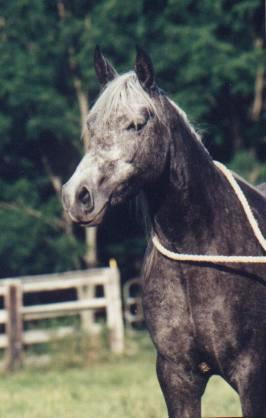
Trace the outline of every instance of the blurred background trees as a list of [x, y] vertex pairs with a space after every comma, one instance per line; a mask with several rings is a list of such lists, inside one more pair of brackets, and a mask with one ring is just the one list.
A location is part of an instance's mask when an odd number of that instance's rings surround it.
[[100, 44], [108, 57], [120, 72], [133, 68], [136, 42], [147, 49], [152, 56], [156, 70], [158, 83], [188, 114], [191, 120], [203, 135], [207, 147], [215, 158], [226, 162], [254, 183], [266, 180], [266, 114], [264, 8], [263, 0], [144, 0], [127, 1], [120, 0], [10, 0], [0, 5], [0, 191], [0, 277], [82, 268], [96, 262], [105, 263], [111, 255], [117, 258], [125, 277], [138, 273], [145, 244], [139, 214], [130, 203], [110, 212], [97, 234], [97, 255], [94, 247], [95, 235], [72, 224], [63, 212], [59, 198], [61, 185], [68, 179], [82, 155], [84, 146], [81, 138], [87, 111], [100, 91], [93, 69], [92, 57], [95, 44]]

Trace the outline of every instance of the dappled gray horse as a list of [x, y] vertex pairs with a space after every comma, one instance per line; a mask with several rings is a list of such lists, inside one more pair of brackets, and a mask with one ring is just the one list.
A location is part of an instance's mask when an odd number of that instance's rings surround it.
[[[151, 60], [143, 50], [138, 49], [135, 70], [119, 76], [97, 47], [95, 53], [95, 66], [97, 75], [103, 87], [102, 92], [88, 116], [87, 127], [89, 131], [90, 142], [87, 152], [71, 178], [64, 186], [62, 195], [64, 206], [73, 221], [90, 226], [98, 225], [103, 219], [108, 207], [116, 205], [143, 191], [146, 201], [151, 224], [151, 237], [155, 232], [162, 246], [176, 253], [238, 255], [264, 255], [263, 250], [256, 239], [238, 199], [225, 177], [216, 166], [183, 111], [166, 96], [156, 85]], [[264, 264], [223, 264], [174, 261], [163, 255], [154, 247], [151, 240], [146, 254], [143, 283], [143, 305], [147, 326], [157, 351], [157, 374], [166, 402], [170, 418], [200, 418], [201, 399], [209, 378], [214, 374], [222, 376], [240, 395], [243, 414], [248, 417], [261, 418], [266, 417], [266, 269]], [[266, 200], [263, 194], [243, 181], [237, 179], [260, 226], [262, 233], [266, 234]]]

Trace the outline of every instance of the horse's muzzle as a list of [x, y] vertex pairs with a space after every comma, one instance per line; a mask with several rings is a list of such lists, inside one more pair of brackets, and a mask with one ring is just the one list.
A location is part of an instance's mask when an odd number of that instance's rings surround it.
[[95, 226], [101, 223], [107, 209], [108, 204], [108, 200], [102, 197], [97, 194], [97, 199], [94, 198], [94, 193], [90, 190], [88, 186], [84, 184], [79, 187], [73, 196], [73, 192], [70, 188], [67, 182], [62, 189], [62, 203], [65, 210], [69, 215], [72, 221], [81, 225], [86, 226]]

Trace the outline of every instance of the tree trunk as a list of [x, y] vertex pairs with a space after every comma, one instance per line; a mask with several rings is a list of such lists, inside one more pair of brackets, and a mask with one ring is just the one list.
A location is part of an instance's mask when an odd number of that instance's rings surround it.
[[[257, 69], [255, 82], [254, 95], [253, 106], [252, 104], [251, 114], [252, 120], [257, 121], [259, 120], [263, 107], [263, 95], [265, 84], [265, 69], [263, 65], [264, 64], [259, 64]], [[262, 49], [263, 47], [263, 40], [261, 39], [257, 39], [255, 47], [258, 49]]]
[[[81, 81], [77, 78], [74, 79], [74, 84], [76, 92], [79, 105], [80, 112], [81, 130], [84, 146], [85, 153], [89, 142], [89, 136], [88, 131], [86, 128], [86, 122], [89, 111], [88, 98], [82, 89]], [[86, 253], [84, 257], [85, 261], [88, 266], [96, 266], [98, 261], [97, 256], [97, 230], [96, 226], [91, 228], [86, 228], [85, 231], [86, 249]]]

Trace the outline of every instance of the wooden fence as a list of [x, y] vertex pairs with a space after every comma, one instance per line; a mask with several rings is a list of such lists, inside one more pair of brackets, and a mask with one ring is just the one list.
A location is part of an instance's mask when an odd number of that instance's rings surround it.
[[[106, 311], [106, 322], [111, 350], [116, 353], [121, 353], [124, 348], [124, 333], [121, 304], [120, 285], [120, 275], [115, 262], [112, 261], [109, 268], [94, 269], [47, 275], [23, 277], [12, 279], [4, 279], [0, 281], [0, 299], [2, 299], [3, 307], [0, 311], [0, 323], [4, 331], [0, 336], [0, 348], [6, 349], [7, 367], [13, 370], [21, 365], [24, 346], [41, 343], [71, 335], [75, 332], [74, 327], [59, 327], [50, 331], [41, 329], [25, 330], [25, 322], [53, 318], [64, 317], [70, 315], [80, 315], [82, 328], [89, 332], [95, 332], [99, 326], [94, 320], [95, 312], [100, 309]], [[76, 300], [25, 306], [24, 301], [24, 295], [45, 292], [53, 292], [75, 288], [77, 296]], [[96, 287], [102, 287], [101, 297], [96, 297]]]

